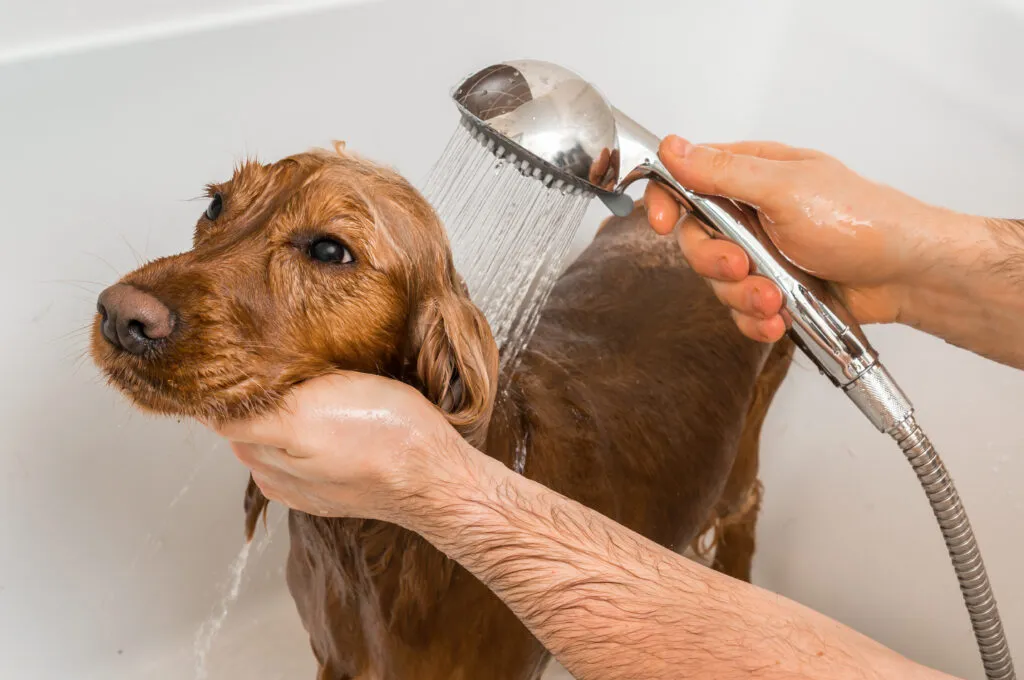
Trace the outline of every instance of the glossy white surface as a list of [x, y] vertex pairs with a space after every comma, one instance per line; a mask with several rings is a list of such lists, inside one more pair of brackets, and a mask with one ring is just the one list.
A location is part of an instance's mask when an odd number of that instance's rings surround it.
[[[864, 173], [934, 202], [993, 215], [1024, 216], [1024, 15], [1019, 2], [863, 1], [851, 9], [809, 0], [726, 2], [587, 3], [522, 2], [505, 18], [495, 3], [387, 1], [285, 9], [230, 0], [142, 2], [0, 2], [0, 222], [5, 247], [0, 250], [0, 349], [4, 358], [0, 402], [0, 656], [11, 678], [190, 678], [194, 632], [216, 609], [242, 538], [241, 504], [245, 475], [226, 447], [194, 426], [142, 417], [101, 384], [89, 362], [77, 363], [97, 292], [137, 261], [187, 248], [204, 182], [225, 178], [244, 153], [271, 159], [337, 138], [420, 181], [457, 123], [448, 87], [476, 67], [508, 58], [533, 57], [563, 63], [595, 81], [618, 107], [658, 133], [678, 132], [696, 140], [770, 138], [826, 149]], [[828, 613], [920, 661], [969, 678], [982, 677], [954, 578], [923, 495], [901, 456], [804, 362], [792, 373], [765, 428], [763, 461], [766, 502], [755, 575], [758, 583]], [[1021, 561], [1024, 376], [903, 328], [870, 328], [870, 337], [911, 398], [954, 474], [980, 539], [1013, 649], [1024, 656], [1024, 586], [1018, 576]], [[268, 549], [254, 554], [238, 600], [211, 652], [209, 677], [312, 678], [309, 648], [282, 586], [283, 530]], [[593, 228], [602, 214], [596, 203], [588, 222]], [[111, 34], [143, 37], [108, 41]]]

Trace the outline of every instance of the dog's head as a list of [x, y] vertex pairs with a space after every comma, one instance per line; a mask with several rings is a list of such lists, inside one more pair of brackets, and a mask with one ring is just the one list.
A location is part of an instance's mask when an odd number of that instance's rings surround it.
[[420, 388], [464, 435], [474, 439], [486, 426], [494, 400], [498, 354], [488, 326], [455, 272], [445, 231], [427, 201], [399, 175], [339, 150], [310, 152], [269, 164], [245, 163], [227, 183], [209, 186], [210, 202], [196, 224], [192, 250], [146, 264], [101, 294], [92, 336], [92, 356], [111, 381], [143, 409], [220, 421], [253, 415], [276, 406], [287, 391], [301, 381], [338, 370], [370, 372], [401, 379]]

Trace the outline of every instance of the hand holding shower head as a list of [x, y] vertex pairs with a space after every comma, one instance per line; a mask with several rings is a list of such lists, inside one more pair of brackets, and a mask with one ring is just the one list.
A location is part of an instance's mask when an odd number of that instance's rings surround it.
[[568, 69], [544, 61], [526, 60], [498, 63], [476, 72], [454, 88], [452, 94], [465, 124], [482, 144], [504, 161], [516, 164], [523, 174], [564, 191], [594, 193], [618, 216], [630, 214], [634, 202], [623, 191], [640, 178], [659, 182], [715, 236], [728, 239], [743, 247], [757, 273], [771, 280], [782, 290], [790, 337], [834, 384], [842, 389], [877, 428], [893, 437], [907, 456], [924, 487], [943, 532], [972, 621], [988, 678], [1005, 680], [1016, 678], [992, 591], [969, 523], [948, 473], [913, 417], [913, 407], [878, 359], [857, 322], [826, 283], [796, 267], [780, 253], [761, 228], [755, 209], [726, 198], [696, 194], [674, 180], [657, 156], [660, 139], [611, 105], [595, 87]]
[[875, 386], [875, 392], [886, 392], [888, 402], [882, 410], [875, 399], [856, 384], [871, 369], [870, 382], [885, 381], [885, 376], [875, 379], [874, 374], [885, 372], [858, 324], [824, 282], [795, 267], [781, 255], [762, 230], [754, 210], [725, 198], [696, 194], [677, 183], [656, 155], [660, 139], [612, 106], [596, 88], [571, 71], [553, 64], [537, 61], [514, 61], [491, 66], [471, 76], [455, 89], [454, 98], [466, 121], [497, 155], [520, 165], [523, 171], [548, 184], [562, 183], [572, 190], [595, 193], [615, 214], [626, 215], [633, 210], [633, 200], [623, 191], [638, 179], [650, 179], [664, 184], [689, 211], [697, 216], [714, 234], [738, 243], [748, 254], [757, 272], [775, 282], [784, 294], [785, 312], [795, 340], [833, 384], [849, 389], [852, 398], [880, 430], [886, 431], [910, 414], [910, 405], [894, 384]]

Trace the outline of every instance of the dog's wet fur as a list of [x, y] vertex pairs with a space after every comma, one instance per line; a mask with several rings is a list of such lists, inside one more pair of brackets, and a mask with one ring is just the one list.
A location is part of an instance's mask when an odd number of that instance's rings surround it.
[[[525, 475], [612, 518], [662, 545], [681, 551], [714, 528], [714, 567], [748, 581], [761, 491], [757, 480], [759, 428], [792, 357], [789, 343], [767, 346], [744, 339], [708, 286], [687, 267], [674, 238], [655, 236], [639, 206], [630, 217], [608, 219], [589, 246], [560, 278], [516, 371], [498, 375], [498, 352], [487, 326], [455, 272], [444, 228], [424, 198], [400, 175], [339, 149], [298, 154], [273, 164], [245, 163], [228, 182], [208, 187], [219, 209], [200, 216], [191, 251], [149, 262], [120, 281], [167, 307], [172, 331], [130, 351], [104, 337], [105, 316], [98, 315], [92, 341], [92, 356], [112, 383], [143, 410], [218, 422], [273, 410], [296, 383], [341, 369], [381, 374], [413, 385], [442, 409], [456, 429], [479, 449], [511, 466], [518, 449], [526, 451]], [[287, 581], [317, 658], [320, 680], [523, 680], [540, 677], [549, 654], [495, 595], [421, 538], [395, 525], [370, 520], [322, 518], [291, 511]], [[251, 479], [245, 494], [246, 530], [251, 538], [267, 502]]]

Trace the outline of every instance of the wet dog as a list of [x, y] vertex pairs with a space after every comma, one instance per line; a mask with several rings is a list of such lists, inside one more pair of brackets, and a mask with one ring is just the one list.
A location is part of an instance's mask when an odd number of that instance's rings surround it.
[[[193, 249], [146, 264], [101, 293], [92, 341], [92, 355], [110, 381], [142, 409], [215, 421], [251, 416], [274, 408], [296, 383], [339, 370], [365, 371], [405, 381], [423, 392], [470, 443], [508, 465], [525, 452], [524, 474], [672, 549], [683, 550], [708, 529], [715, 528], [714, 567], [748, 580], [761, 492], [757, 479], [759, 432], [769, 404], [789, 365], [792, 347], [759, 345], [742, 337], [708, 287], [686, 266], [674, 239], [655, 236], [639, 207], [631, 217], [608, 219], [586, 251], [561, 275], [517, 369], [499, 375], [496, 343], [455, 270], [444, 229], [428, 203], [398, 174], [340, 150], [303, 153], [272, 164], [246, 163], [226, 183], [209, 186], [210, 203], [196, 224]], [[379, 521], [316, 517], [291, 511], [287, 580], [320, 666], [319, 679], [523, 680], [540, 676], [549, 654], [488, 589], [417, 535]], [[250, 537], [267, 502], [250, 478], [245, 501], [246, 529]]]

